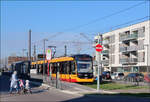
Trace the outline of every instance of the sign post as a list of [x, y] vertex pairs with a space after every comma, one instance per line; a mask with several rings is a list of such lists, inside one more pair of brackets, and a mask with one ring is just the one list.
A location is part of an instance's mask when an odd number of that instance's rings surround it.
[[[52, 56], [52, 50], [51, 49], [47, 49], [46, 52], [46, 58], [47, 60], [51, 60]], [[48, 65], [48, 70], [49, 68], [48, 73], [49, 71], [49, 78], [51, 83], [51, 65]]]
[[52, 50], [51, 49], [47, 49], [46, 54], [46, 58], [47, 60], [51, 60], [52, 56]]
[[[99, 37], [98, 44], [96, 46], [96, 50], [98, 53], [98, 67], [97, 80], [97, 91], [99, 91], [100, 87], [100, 77], [101, 79], [100, 74], [100, 67], [101, 63], [100, 65], [101, 61], [101, 52], [103, 49], [102, 45], [100, 45], [100, 41], [101, 43], [102, 41], [101, 42]], [[99, 36], [100, 36], [100, 35], [99, 34]], [[102, 37], [101, 38], [102, 40]], [[102, 66], [101, 65], [101, 67], [102, 67]]]

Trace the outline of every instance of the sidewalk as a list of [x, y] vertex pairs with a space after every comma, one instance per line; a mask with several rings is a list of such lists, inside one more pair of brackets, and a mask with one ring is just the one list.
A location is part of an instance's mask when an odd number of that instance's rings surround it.
[[[114, 94], [125, 93], [149, 93], [149, 90], [145, 89], [134, 89], [126, 90], [128, 89], [123, 90], [119, 89], [120, 90], [101, 90], [100, 88], [100, 91], [98, 91], [95, 89], [82, 85], [76, 83], [72, 83], [63, 81], [59, 81], [59, 86], [60, 87], [56, 88], [56, 80], [52, 80], [51, 83], [48, 76], [47, 78], [48, 82], [46, 82], [42, 83], [42, 86], [45, 87], [50, 88], [51, 90], [51, 88], [60, 90], [60, 91], [71, 94], [85, 94], [100, 93]], [[42, 75], [35, 75], [33, 76], [37, 78], [38, 76], [41, 80], [42, 79]]]

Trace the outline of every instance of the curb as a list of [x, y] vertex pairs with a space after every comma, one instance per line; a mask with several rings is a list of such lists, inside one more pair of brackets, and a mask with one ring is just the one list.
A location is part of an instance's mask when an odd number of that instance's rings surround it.
[[82, 95], [89, 93], [104, 93], [113, 94], [117, 94], [120, 92], [114, 92], [110, 91], [100, 90], [99, 92], [97, 91], [89, 91], [91, 92], [88, 91], [84, 92], [74, 91], [68, 90], [64, 90], [56, 89], [56, 88], [51, 86], [47, 84], [36, 82], [31, 81], [31, 83], [38, 85], [40, 85], [44, 87], [49, 88], [55, 89], [64, 93], [71, 94], [75, 95], [73, 94]]

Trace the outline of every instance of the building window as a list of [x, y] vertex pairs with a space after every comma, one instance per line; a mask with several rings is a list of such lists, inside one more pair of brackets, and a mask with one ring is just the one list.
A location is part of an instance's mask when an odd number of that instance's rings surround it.
[[145, 32], [145, 27], [146, 26], [142, 27], [142, 31]]

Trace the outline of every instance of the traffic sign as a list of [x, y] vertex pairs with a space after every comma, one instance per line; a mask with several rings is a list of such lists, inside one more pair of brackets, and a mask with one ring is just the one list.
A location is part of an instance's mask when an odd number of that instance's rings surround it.
[[46, 54], [46, 58], [47, 60], [51, 60], [52, 56], [52, 50], [51, 49], [47, 49]]
[[97, 52], [101, 52], [103, 49], [102, 45], [98, 44], [96, 46], [96, 50]]

